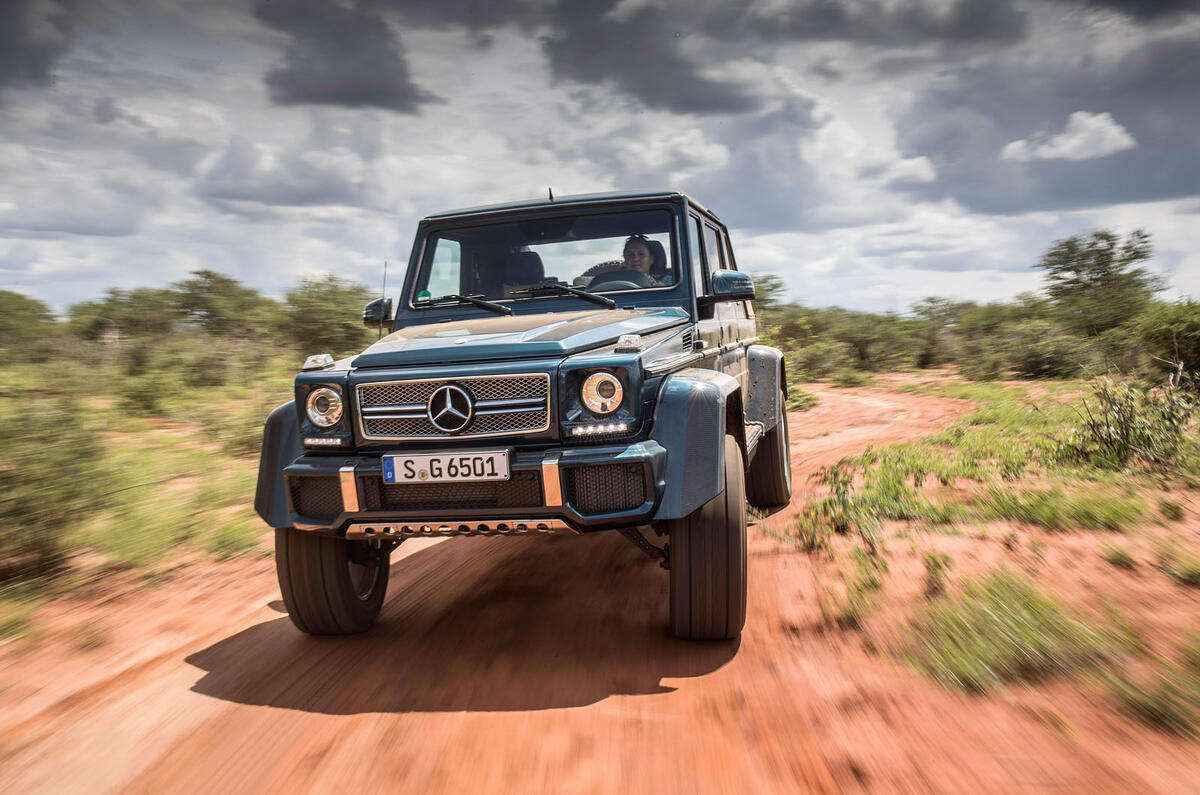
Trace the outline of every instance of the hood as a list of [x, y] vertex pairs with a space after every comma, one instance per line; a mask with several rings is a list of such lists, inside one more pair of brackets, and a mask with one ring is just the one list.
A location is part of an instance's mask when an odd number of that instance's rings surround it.
[[560, 357], [614, 343], [621, 334], [645, 334], [685, 322], [689, 316], [684, 310], [674, 307], [660, 308], [596, 310], [489, 317], [406, 327], [380, 339], [352, 361], [354, 367], [383, 367], [515, 358]]

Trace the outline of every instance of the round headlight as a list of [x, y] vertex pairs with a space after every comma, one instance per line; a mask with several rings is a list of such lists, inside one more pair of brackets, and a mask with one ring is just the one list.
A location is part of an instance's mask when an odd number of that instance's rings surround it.
[[585, 379], [581, 391], [581, 398], [588, 410], [597, 415], [607, 415], [615, 411], [621, 404], [623, 397], [623, 387], [619, 379], [611, 373], [602, 371], [591, 374]]
[[337, 424], [343, 415], [343, 401], [339, 392], [329, 387], [320, 387], [310, 393], [306, 401], [306, 413], [309, 420], [318, 427], [327, 428]]

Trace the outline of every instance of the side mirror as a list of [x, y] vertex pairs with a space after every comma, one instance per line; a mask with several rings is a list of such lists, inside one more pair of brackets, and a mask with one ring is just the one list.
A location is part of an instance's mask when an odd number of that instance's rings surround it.
[[392, 298], [380, 298], [366, 304], [363, 310], [363, 326], [372, 329], [381, 329], [387, 327], [392, 321]]
[[753, 300], [755, 296], [755, 290], [753, 280], [748, 274], [730, 270], [720, 270], [710, 274], [710, 294], [700, 297], [700, 303], [705, 304], [744, 300]]

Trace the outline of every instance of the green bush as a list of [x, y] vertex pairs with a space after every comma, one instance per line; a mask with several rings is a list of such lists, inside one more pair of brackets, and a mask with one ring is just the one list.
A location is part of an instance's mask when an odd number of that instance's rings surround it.
[[791, 411], [805, 411], [815, 406], [818, 402], [818, 398], [814, 395], [796, 386], [793, 386], [788, 389], [787, 396], [787, 409]]
[[843, 368], [834, 373], [832, 380], [833, 386], [841, 388], [848, 388], [865, 386], [871, 379], [868, 374], [861, 371], [849, 368]]
[[837, 370], [850, 367], [852, 363], [852, 350], [845, 343], [827, 339], [816, 339], [804, 345], [785, 349], [785, 366], [790, 379], [801, 381], [813, 381], [824, 380]]
[[1005, 373], [1008, 366], [1008, 357], [1006, 353], [995, 349], [972, 345], [961, 352], [958, 364], [959, 372], [967, 379], [973, 381], [992, 381], [1000, 379]]
[[164, 413], [163, 399], [169, 382], [163, 373], [153, 372], [144, 375], [124, 378], [121, 382], [119, 395], [121, 411], [134, 416], [156, 416]]
[[110, 482], [103, 451], [85, 420], [90, 414], [74, 399], [34, 401], [23, 407], [23, 414], [0, 439], [0, 580], [51, 574], [62, 564], [69, 548], [67, 533], [104, 503], [104, 495]]
[[1020, 376], [1033, 379], [1073, 377], [1093, 364], [1094, 356], [1087, 340], [1069, 333], [1049, 321], [1034, 320], [1019, 324], [1013, 328], [1013, 366]]
[[1158, 358], [1160, 366], [1170, 369], [1172, 363], [1180, 363], [1186, 372], [1200, 372], [1200, 302], [1190, 299], [1171, 303], [1156, 303], [1136, 319], [1136, 329], [1150, 354]]
[[1186, 437], [1188, 425], [1199, 404], [1193, 394], [1173, 383], [1158, 387], [1101, 378], [1092, 383], [1090, 396], [1081, 401], [1075, 426], [1067, 436], [1059, 441], [1057, 452], [1058, 458], [1110, 469], [1121, 469], [1135, 459], [1152, 466], [1168, 468], [1176, 464]]

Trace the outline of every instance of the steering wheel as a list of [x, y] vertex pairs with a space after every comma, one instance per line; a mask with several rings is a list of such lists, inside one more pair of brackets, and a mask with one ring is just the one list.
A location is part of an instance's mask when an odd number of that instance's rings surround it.
[[593, 278], [586, 289], [593, 291], [603, 288], [608, 290], [625, 289], [636, 289], [654, 286], [648, 275], [633, 269], [623, 268], [602, 273]]

